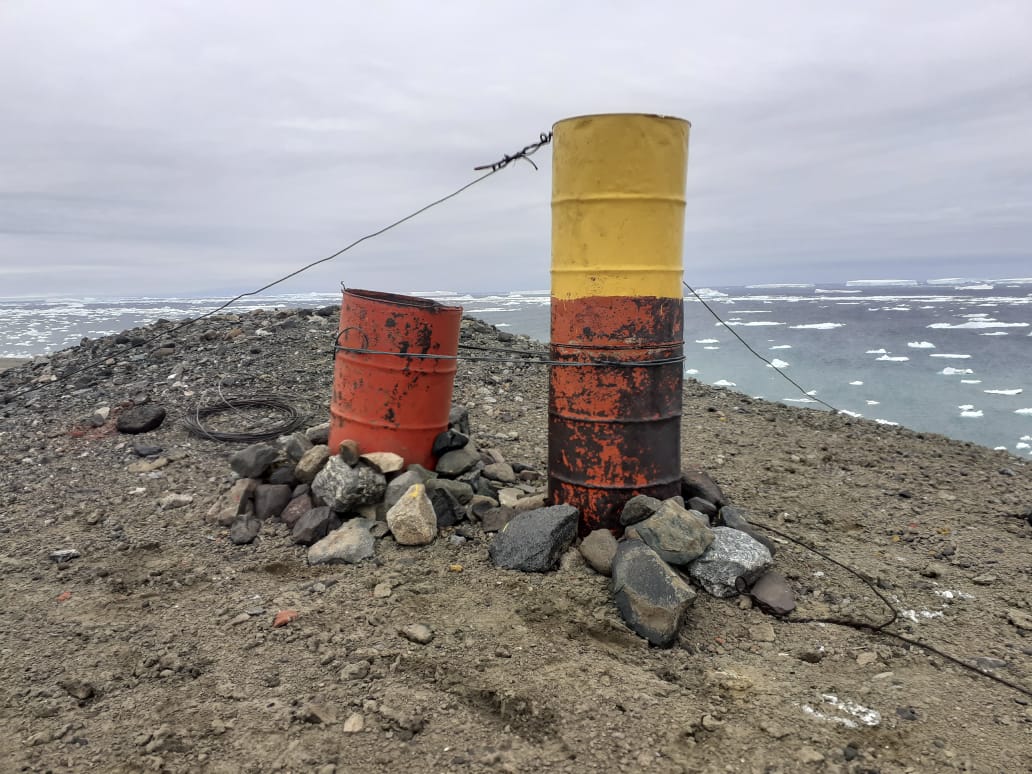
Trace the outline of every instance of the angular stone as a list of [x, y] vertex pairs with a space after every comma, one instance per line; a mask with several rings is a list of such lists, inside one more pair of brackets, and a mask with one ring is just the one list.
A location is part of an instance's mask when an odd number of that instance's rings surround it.
[[237, 480], [227, 492], [223, 493], [209, 510], [207, 516], [208, 521], [215, 522], [223, 526], [230, 526], [239, 514], [253, 510], [253, 495], [260, 482], [256, 479], [248, 478], [243, 478]]
[[796, 608], [794, 594], [786, 579], [779, 573], [775, 571], [768, 571], [759, 578], [749, 591], [749, 595], [753, 602], [763, 611], [778, 616], [786, 615]]
[[292, 462], [296, 464], [308, 450], [312, 448], [313, 444], [304, 433], [296, 432], [289, 435], [281, 436], [277, 441], [278, 446], [284, 455]]
[[314, 445], [327, 444], [330, 430], [330, 422], [326, 422], [305, 429], [305, 437]]
[[686, 503], [693, 497], [699, 497], [711, 503], [718, 509], [730, 503], [718, 485], [705, 470], [695, 467], [687, 467], [682, 469], [681, 482], [681, 495]]
[[653, 515], [661, 507], [662, 502], [656, 498], [646, 495], [636, 495], [628, 500], [625, 504], [621, 513], [620, 520], [620, 524], [625, 527], [641, 522]]
[[320, 471], [324, 467], [330, 456], [329, 447], [321, 445], [315, 445], [304, 453], [295, 466], [294, 474], [298, 481], [305, 483], [311, 483]]
[[640, 540], [625, 540], [619, 543], [612, 567], [614, 599], [621, 616], [637, 634], [657, 646], [667, 647], [675, 641], [688, 610], [697, 596], [691, 587], [650, 548]]
[[292, 530], [292, 539], [295, 544], [310, 545], [324, 538], [327, 534], [340, 525], [340, 521], [334, 512], [326, 506], [310, 509], [297, 521]]
[[369, 466], [361, 464], [353, 468], [338, 456], [331, 456], [312, 482], [312, 490], [324, 503], [333, 509], [343, 513], [357, 506], [375, 504], [382, 500], [386, 487], [386, 482], [383, 475]]
[[776, 554], [776, 544], [769, 538], [749, 523], [743, 510], [731, 505], [720, 508], [715, 526], [726, 526], [743, 532], [759, 542], [767, 548], [773, 558]]
[[718, 510], [713, 503], [700, 497], [691, 497], [686, 502], [687, 509], [697, 511], [710, 519], [716, 518]]
[[278, 457], [278, 451], [270, 445], [262, 443], [255, 443], [230, 455], [229, 462], [230, 466], [235, 473], [242, 478], [260, 478]]
[[154, 405], [145, 405], [132, 408], [119, 415], [116, 421], [116, 428], [119, 432], [127, 434], [137, 434], [151, 431], [159, 427], [163, 422], [166, 416], [166, 411], [163, 407]]
[[255, 516], [261, 520], [278, 517], [282, 512], [291, 499], [292, 487], [287, 485], [262, 484], [255, 489]]
[[309, 494], [305, 493], [295, 497], [289, 502], [280, 515], [280, 520], [292, 530], [299, 519], [306, 513], [313, 508], [312, 498]]
[[469, 439], [468, 435], [456, 431], [451, 428], [437, 435], [434, 440], [432, 446], [432, 455], [435, 457], [440, 457], [448, 452], [463, 448], [469, 443]]
[[709, 593], [717, 597], [730, 597], [736, 595], [739, 578], [748, 586], [773, 564], [769, 551], [761, 544], [743, 532], [727, 527], [716, 527], [711, 530], [713, 534], [713, 540], [708, 549], [688, 567], [691, 577]]
[[597, 529], [588, 534], [580, 544], [579, 551], [587, 563], [597, 572], [608, 577], [612, 574], [612, 564], [615, 557], [618, 545], [616, 539], [608, 529]]
[[496, 566], [526, 572], [546, 572], [554, 568], [562, 554], [572, 543], [576, 535], [579, 511], [571, 505], [557, 505], [518, 514], [496, 535], [489, 549], [490, 558]]
[[512, 507], [518, 512], [522, 512], [542, 508], [547, 506], [547, 495], [542, 492], [519, 498]]
[[419, 623], [411, 624], [399, 630], [399, 634], [410, 641], [417, 644], [428, 644], [434, 639], [434, 634], [431, 628], [425, 624]]
[[474, 496], [474, 489], [468, 483], [451, 479], [435, 478], [425, 481], [428, 494], [438, 489], [446, 490], [461, 504], [466, 505], [470, 503]]
[[242, 514], [231, 524], [229, 535], [231, 542], [237, 545], [242, 545], [251, 543], [257, 536], [261, 527], [261, 521], [250, 514]]
[[370, 464], [384, 474], [394, 473], [402, 470], [405, 465], [404, 458], [395, 453], [381, 451], [362, 454], [359, 458]]
[[515, 507], [525, 494], [523, 490], [513, 487], [504, 487], [496, 491], [496, 493], [499, 504], [505, 507]]
[[433, 542], [437, 535], [437, 518], [432, 504], [427, 495], [424, 484], [414, 484], [386, 514], [387, 525], [398, 544], [421, 546]]
[[513, 518], [516, 514], [515, 509], [505, 506], [499, 506], [490, 508], [482, 513], [480, 517], [482, 529], [485, 533], [490, 532], [497, 532], [503, 529]]
[[468, 437], [470, 435], [469, 410], [462, 406], [452, 405], [449, 415], [449, 427]]
[[502, 462], [495, 462], [486, 465], [481, 472], [482, 476], [490, 480], [506, 484], [514, 484], [517, 480], [516, 475], [512, 468], [509, 464]]
[[481, 461], [478, 453], [471, 443], [460, 449], [449, 451], [439, 457], [435, 471], [442, 476], [455, 478], [475, 468]]
[[377, 523], [369, 519], [356, 518], [348, 521], [311, 546], [308, 551], [308, 561], [309, 565], [328, 564], [358, 563], [373, 556], [375, 549], [375, 539], [369, 530]]
[[337, 454], [344, 462], [350, 466], [356, 465], [360, 458], [360, 447], [356, 440], [347, 439], [340, 442], [337, 449]]
[[281, 465], [275, 467], [267, 474], [267, 484], [286, 485], [293, 488], [297, 483], [293, 465], [289, 466]]
[[472, 521], [481, 521], [486, 513], [492, 509], [499, 506], [498, 502], [495, 498], [479, 495], [473, 495], [467, 506], [467, 512]]
[[387, 483], [383, 500], [384, 507], [388, 510], [396, 504], [410, 487], [423, 481], [418, 472], [412, 471], [406, 471], [391, 480]]
[[437, 488], [432, 490], [427, 489], [427, 494], [436, 515], [438, 529], [453, 526], [465, 518], [465, 510], [456, 498], [446, 489]]
[[702, 555], [713, 541], [713, 534], [686, 510], [671, 499], [663, 502], [658, 510], [650, 517], [634, 525], [640, 539], [656, 552], [665, 561], [672, 564], [686, 565]]

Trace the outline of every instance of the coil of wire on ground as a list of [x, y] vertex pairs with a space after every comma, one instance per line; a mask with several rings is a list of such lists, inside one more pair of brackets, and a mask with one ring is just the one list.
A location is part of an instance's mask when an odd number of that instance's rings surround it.
[[[204, 406], [197, 406], [183, 421], [185, 428], [194, 435], [217, 441], [243, 443], [255, 443], [273, 439], [290, 433], [300, 428], [305, 423], [305, 417], [290, 403], [284, 397], [276, 395], [260, 395], [248, 397], [223, 397], [220, 403]], [[243, 409], [263, 409], [275, 411], [283, 415], [284, 419], [280, 423], [264, 429], [253, 429], [241, 432], [218, 431], [207, 428], [204, 421], [210, 417], [228, 412], [238, 412]]]

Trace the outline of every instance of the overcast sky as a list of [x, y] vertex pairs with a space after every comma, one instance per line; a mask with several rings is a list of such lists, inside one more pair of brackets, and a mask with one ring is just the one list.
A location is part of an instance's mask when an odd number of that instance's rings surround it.
[[[1032, 1], [876, 2], [486, 2], [288, 2], [185, 0], [0, 0], [0, 295], [153, 295], [243, 291], [268, 282], [472, 180], [472, 168], [521, 147], [563, 117], [600, 112], [651, 112], [691, 120], [685, 257], [686, 279], [697, 286], [883, 278], [1032, 276]], [[541, 289], [549, 287], [550, 150], [537, 154], [540, 172], [518, 163], [427, 214], [286, 285], [284, 291], [334, 290], [340, 285], [400, 291]]]

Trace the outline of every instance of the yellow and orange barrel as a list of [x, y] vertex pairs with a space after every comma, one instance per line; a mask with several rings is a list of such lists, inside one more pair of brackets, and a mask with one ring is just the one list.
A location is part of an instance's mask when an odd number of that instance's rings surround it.
[[462, 314], [462, 307], [445, 305], [430, 299], [358, 289], [344, 289], [335, 357], [334, 378], [329, 439], [330, 452], [336, 452], [341, 440], [355, 440], [362, 452], [389, 451], [401, 455], [407, 463], [417, 463], [432, 470], [436, 462], [431, 452], [434, 438], [448, 427]]
[[549, 408], [549, 502], [571, 504], [581, 511], [580, 533], [602, 528], [620, 532], [619, 517], [626, 500], [639, 493], [663, 499], [680, 493], [680, 428], [683, 379], [683, 329], [682, 256], [689, 123], [681, 119], [654, 115], [614, 114], [568, 118], [553, 126], [551, 357]]

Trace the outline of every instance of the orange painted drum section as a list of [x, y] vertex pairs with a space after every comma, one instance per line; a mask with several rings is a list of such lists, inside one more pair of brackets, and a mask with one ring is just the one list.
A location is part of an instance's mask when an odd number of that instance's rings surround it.
[[680, 493], [680, 428], [683, 379], [683, 301], [679, 298], [611, 296], [564, 300], [552, 298], [552, 359], [561, 363], [593, 363], [589, 366], [553, 365], [550, 381], [549, 416], [549, 502], [571, 504], [581, 511], [580, 533], [602, 528], [620, 532], [619, 517], [625, 502], [637, 493], [664, 499]]
[[[348, 288], [343, 293], [335, 366], [329, 444], [334, 453], [342, 440], [356, 440], [362, 452], [389, 451], [401, 455], [408, 464], [417, 463], [432, 470], [436, 463], [431, 451], [434, 438], [448, 427], [462, 313], [462, 307], [446, 306], [430, 299]], [[446, 358], [416, 358], [416, 354], [442, 355]], [[374, 352], [356, 352], [349, 349], [366, 349]]]

